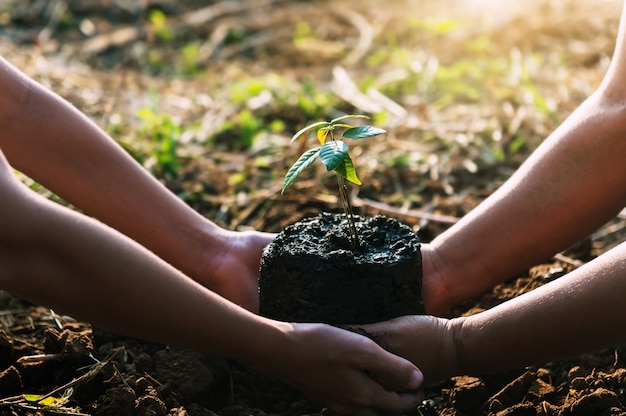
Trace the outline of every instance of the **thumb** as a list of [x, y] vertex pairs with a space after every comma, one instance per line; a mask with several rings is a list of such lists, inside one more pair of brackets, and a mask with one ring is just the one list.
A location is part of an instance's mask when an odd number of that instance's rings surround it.
[[414, 391], [420, 388], [424, 379], [423, 373], [411, 362], [401, 357], [395, 355], [381, 348], [379, 353], [387, 356], [371, 361], [369, 368], [370, 375], [380, 383], [384, 387], [388, 390], [399, 392], [406, 391]]

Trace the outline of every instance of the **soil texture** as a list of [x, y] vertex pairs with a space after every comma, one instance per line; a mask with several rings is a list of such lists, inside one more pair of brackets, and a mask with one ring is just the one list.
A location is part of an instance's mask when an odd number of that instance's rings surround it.
[[424, 314], [424, 309], [421, 294], [421, 256], [419, 239], [411, 228], [393, 219], [381, 216], [363, 218], [356, 215], [354, 220], [359, 246], [354, 248], [350, 237], [348, 220], [345, 215], [325, 213], [317, 217], [307, 219], [286, 227], [265, 250], [261, 262], [260, 280], [260, 313], [274, 319], [299, 322], [322, 322], [332, 324], [362, 324], [382, 321], [403, 315]]
[[[0, 342], [0, 416], [51, 414], [49, 413], [101, 415], [172, 416], [322, 415], [322, 408], [280, 381], [235, 362], [195, 352], [121, 336], [97, 329], [40, 306], [31, 305], [5, 294], [2, 300]], [[405, 416], [466, 415], [509, 416], [530, 415], [561, 416], [626, 415], [626, 348], [616, 347], [572, 359], [476, 377], [462, 376], [451, 378], [426, 390], [426, 399], [420, 407]], [[556, 261], [533, 267], [528, 273], [499, 286], [492, 291], [456, 309], [453, 314], [473, 314], [531, 290], [563, 275], [571, 266]], [[58, 402], [50, 408], [38, 404], [26, 394], [61, 398], [71, 387], [72, 393], [66, 402]]]

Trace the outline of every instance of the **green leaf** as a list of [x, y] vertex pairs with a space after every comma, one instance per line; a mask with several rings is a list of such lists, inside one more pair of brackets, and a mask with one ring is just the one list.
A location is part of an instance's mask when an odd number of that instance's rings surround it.
[[370, 126], [365, 125], [361, 126], [352, 128], [345, 131], [342, 137], [346, 138], [355, 139], [366, 138], [386, 133], [386, 131], [382, 129]]
[[319, 155], [321, 148], [317, 147], [309, 150], [302, 154], [299, 158], [289, 170], [286, 175], [284, 181], [283, 187], [281, 193], [282, 194], [288, 186], [289, 186], [293, 183], [300, 174], [303, 171], [313, 163]]
[[322, 126], [328, 126], [330, 123], [323, 121], [319, 122], [317, 122], [307, 126], [298, 131], [292, 138], [290, 142], [291, 143], [292, 143], [305, 133], [314, 128]]
[[369, 119], [369, 117], [365, 115], [345, 115], [340, 117], [339, 117], [332, 120], [331, 121], [329, 124], [333, 125], [339, 122], [347, 119], [356, 118], [362, 118]]
[[353, 126], [348, 124], [338, 123], [340, 124], [331, 124], [331, 126], [329, 127], [336, 128], [344, 128], [348, 129], [353, 128]]
[[342, 162], [347, 154], [348, 150], [348, 146], [345, 142], [341, 141], [329, 141], [321, 147], [320, 156], [321, 159], [328, 171], [335, 170]]
[[354, 183], [357, 185], [361, 185], [361, 182], [357, 176], [355, 168], [353, 163], [351, 159], [348, 154], [346, 154], [342, 163], [335, 169], [337, 173], [344, 177], [349, 181]]

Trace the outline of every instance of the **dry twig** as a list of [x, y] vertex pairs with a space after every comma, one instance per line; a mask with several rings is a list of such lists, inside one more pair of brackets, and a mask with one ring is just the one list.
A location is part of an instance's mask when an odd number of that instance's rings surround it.
[[381, 212], [385, 214], [397, 216], [401, 218], [418, 220], [421, 219], [448, 224], [453, 224], [458, 222], [459, 218], [451, 216], [436, 214], [418, 210], [408, 209], [400, 209], [381, 202], [370, 200], [368, 199], [354, 198], [354, 202], [355, 206], [361, 206], [371, 208]]

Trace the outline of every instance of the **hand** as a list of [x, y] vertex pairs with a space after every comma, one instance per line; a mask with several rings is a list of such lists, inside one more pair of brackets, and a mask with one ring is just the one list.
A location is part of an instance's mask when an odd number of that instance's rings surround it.
[[202, 269], [204, 276], [193, 276], [197, 281], [213, 291], [248, 310], [257, 313], [259, 308], [258, 287], [258, 281], [261, 255], [263, 250], [274, 238], [274, 234], [252, 231], [238, 232], [222, 230], [218, 238], [220, 243], [207, 251]]
[[389, 321], [361, 326], [377, 343], [387, 350], [409, 360], [419, 367], [424, 376], [424, 385], [430, 385], [453, 375], [456, 364], [456, 357], [454, 353], [453, 321], [426, 315], [417, 315], [400, 317]]
[[310, 399], [340, 414], [375, 415], [381, 412], [396, 414], [416, 408], [422, 399], [421, 393], [417, 391], [422, 382], [422, 373], [409, 362], [386, 351], [370, 339], [352, 332], [321, 324], [288, 324], [290, 341], [281, 345], [281, 350], [274, 353], [282, 358], [268, 364], [280, 367], [266, 369], [305, 393]]

